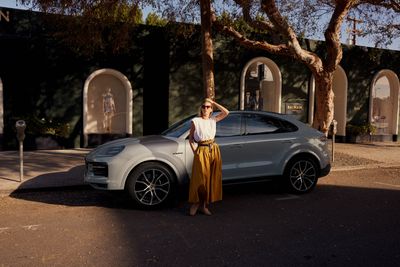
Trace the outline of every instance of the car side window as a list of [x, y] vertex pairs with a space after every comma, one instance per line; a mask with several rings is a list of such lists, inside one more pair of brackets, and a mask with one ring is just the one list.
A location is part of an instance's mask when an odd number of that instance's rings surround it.
[[216, 137], [223, 137], [238, 136], [243, 135], [243, 123], [242, 116], [239, 114], [230, 113], [226, 118], [218, 122], [216, 126]]
[[297, 127], [289, 122], [276, 118], [268, 116], [257, 114], [246, 114], [246, 134], [249, 135], [254, 134], [277, 133], [297, 131]]
[[281, 124], [280, 128], [280, 132], [293, 132], [298, 130], [298, 127], [291, 123], [285, 120], [279, 120], [280, 124]]

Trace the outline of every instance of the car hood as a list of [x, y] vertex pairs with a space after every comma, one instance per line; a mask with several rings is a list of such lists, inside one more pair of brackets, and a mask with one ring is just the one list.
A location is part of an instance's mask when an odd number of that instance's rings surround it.
[[129, 137], [127, 138], [118, 139], [111, 141], [110, 141], [96, 147], [97, 148], [95, 149], [100, 148], [111, 146], [127, 145], [129, 144], [138, 143], [139, 141], [139, 139], [137, 138]]
[[128, 146], [136, 144], [140, 144], [144, 146], [151, 146], [156, 145], [162, 143], [170, 143], [171, 141], [170, 139], [165, 137], [166, 136], [158, 135], [148, 135], [150, 136], [133, 137], [123, 138], [111, 141], [108, 142], [98, 146], [92, 150], [88, 155], [93, 154], [100, 150], [103, 150], [111, 147], [124, 146]]
[[179, 148], [179, 141], [174, 138], [166, 137], [162, 135], [150, 135], [148, 136], [139, 137], [131, 138], [124, 138], [116, 140], [110, 141], [95, 148], [89, 153], [85, 156], [85, 161], [107, 161], [107, 158], [112, 158], [123, 153], [123, 157], [131, 158], [140, 153], [142, 156], [146, 153], [151, 153], [148, 155], [152, 155], [154, 153], [160, 153], [164, 155], [175, 155]]

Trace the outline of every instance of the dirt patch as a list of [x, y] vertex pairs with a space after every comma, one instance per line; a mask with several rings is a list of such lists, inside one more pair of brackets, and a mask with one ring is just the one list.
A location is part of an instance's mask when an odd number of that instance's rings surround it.
[[338, 167], [347, 166], [358, 166], [363, 165], [378, 164], [381, 162], [373, 160], [359, 157], [354, 156], [339, 152], [335, 152], [335, 159], [333, 163], [332, 161], [332, 166]]

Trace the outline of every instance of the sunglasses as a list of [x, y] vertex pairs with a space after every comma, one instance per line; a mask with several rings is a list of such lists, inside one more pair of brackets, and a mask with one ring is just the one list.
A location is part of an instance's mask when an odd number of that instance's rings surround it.
[[201, 108], [203, 109], [207, 109], [212, 107], [209, 105], [202, 105]]

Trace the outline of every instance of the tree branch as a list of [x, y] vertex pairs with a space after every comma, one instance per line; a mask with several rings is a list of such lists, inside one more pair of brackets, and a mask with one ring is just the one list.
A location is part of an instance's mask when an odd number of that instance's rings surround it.
[[251, 15], [251, 5], [252, 1], [248, 0], [234, 0], [237, 5], [239, 5], [242, 9], [243, 18], [246, 23], [250, 26], [261, 31], [265, 31], [276, 32], [276, 30], [274, 26], [271, 22], [264, 20], [255, 20]]
[[300, 60], [316, 71], [320, 71], [314, 67], [320, 65], [318, 64], [313, 65], [312, 63], [319, 60], [319, 57], [312, 53], [302, 48], [297, 38], [297, 35], [285, 19], [283, 18], [275, 4], [275, 0], [262, 0], [260, 5], [269, 18], [274, 25], [276, 29], [283, 34], [288, 38], [288, 42], [287, 47], [291, 56]]
[[233, 28], [234, 27], [224, 25], [220, 21], [216, 20], [213, 20], [213, 24], [216, 28], [219, 31], [225, 33], [229, 35], [239, 42], [242, 45], [249, 48], [256, 49], [260, 49], [275, 54], [286, 55], [290, 54], [289, 51], [288, 47], [284, 44], [276, 45], [269, 44], [268, 42], [251, 40], [246, 37]]
[[327, 59], [324, 64], [327, 72], [333, 72], [342, 59], [342, 49], [340, 41], [340, 28], [346, 15], [347, 15], [350, 9], [358, 3], [358, 0], [336, 0], [336, 5], [330, 21], [326, 30], [324, 34], [327, 48]]
[[240, 44], [245, 46], [249, 48], [265, 50], [271, 53], [283, 55], [288, 55], [289, 51], [286, 45], [283, 44], [279, 45], [274, 45], [270, 44], [267, 42], [263, 41], [263, 42], [251, 40], [247, 38], [232, 27], [231, 26], [227, 26], [220, 22], [217, 18], [213, 9], [211, 9], [211, 18], [213, 26], [215, 26], [218, 31], [225, 33], [229, 35], [239, 42]]
[[390, 9], [396, 12], [400, 12], [400, 2], [397, 0], [363, 0], [358, 4], [369, 4], [383, 7], [387, 9]]

